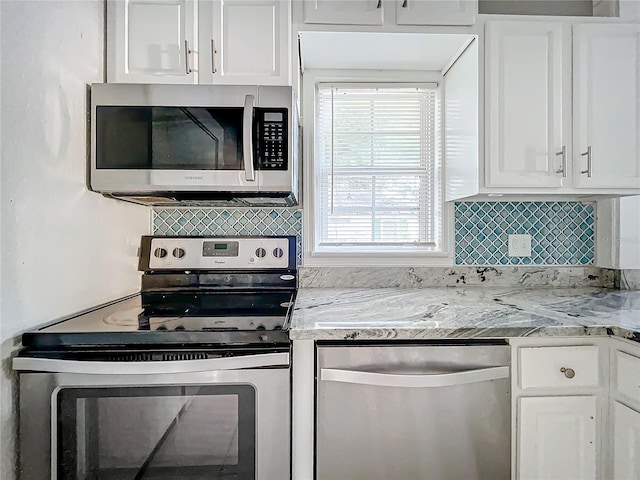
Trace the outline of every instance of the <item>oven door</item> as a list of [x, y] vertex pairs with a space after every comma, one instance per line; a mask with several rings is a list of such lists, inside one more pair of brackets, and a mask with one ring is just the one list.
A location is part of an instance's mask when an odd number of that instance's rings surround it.
[[[126, 480], [143, 479], [289, 479], [289, 382], [288, 353], [231, 358], [174, 362], [116, 363], [51, 360], [51, 366], [64, 372], [20, 373], [20, 413], [21, 479], [26, 480], [57, 479], [61, 480], [110, 479]], [[47, 359], [22, 359], [35, 361], [31, 369], [42, 367]], [[287, 361], [265, 361], [264, 357], [278, 357]], [[238, 370], [233, 367], [234, 361], [238, 362]]]

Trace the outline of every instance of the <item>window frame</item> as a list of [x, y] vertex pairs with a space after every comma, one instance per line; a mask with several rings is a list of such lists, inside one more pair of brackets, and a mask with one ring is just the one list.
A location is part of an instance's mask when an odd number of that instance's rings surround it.
[[318, 84], [356, 84], [361, 86], [387, 84], [396, 84], [400, 86], [415, 84], [436, 84], [439, 105], [440, 155], [443, 155], [444, 141], [443, 79], [440, 72], [347, 70], [307, 70], [302, 74], [301, 119], [305, 133], [303, 137], [303, 203], [304, 207], [303, 224], [303, 266], [453, 266], [453, 206], [445, 202], [444, 161], [442, 157], [437, 177], [441, 184], [440, 193], [442, 242], [440, 251], [428, 251], [421, 246], [320, 246], [319, 229], [319, 220], [320, 209], [316, 201], [316, 195], [319, 170], [315, 165], [316, 149], [317, 98]]

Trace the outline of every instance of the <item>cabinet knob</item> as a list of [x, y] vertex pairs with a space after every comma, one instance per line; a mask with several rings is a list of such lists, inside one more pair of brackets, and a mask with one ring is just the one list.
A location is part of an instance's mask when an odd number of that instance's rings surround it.
[[575, 377], [575, 371], [571, 368], [562, 367], [560, 370], [566, 377], [570, 379]]

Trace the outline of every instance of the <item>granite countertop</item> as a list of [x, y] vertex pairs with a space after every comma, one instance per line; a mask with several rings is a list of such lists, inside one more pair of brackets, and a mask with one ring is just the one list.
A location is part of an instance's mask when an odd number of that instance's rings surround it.
[[499, 338], [533, 336], [565, 336], [612, 335], [640, 341], [640, 291], [615, 290], [598, 288], [528, 288], [478, 287], [456, 288], [360, 288], [356, 289], [332, 288], [301, 288], [298, 293], [290, 330], [290, 339], [341, 340], [429, 339], [448, 338]]

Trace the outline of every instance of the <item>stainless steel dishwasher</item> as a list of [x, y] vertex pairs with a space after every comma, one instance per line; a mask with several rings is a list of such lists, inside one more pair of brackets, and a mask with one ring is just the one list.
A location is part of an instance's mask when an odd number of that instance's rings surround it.
[[316, 470], [318, 480], [389, 479], [467, 480], [480, 479], [494, 480], [509, 479], [511, 457], [510, 346], [503, 344], [459, 345], [319, 346], [317, 364]]

